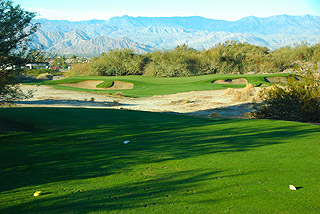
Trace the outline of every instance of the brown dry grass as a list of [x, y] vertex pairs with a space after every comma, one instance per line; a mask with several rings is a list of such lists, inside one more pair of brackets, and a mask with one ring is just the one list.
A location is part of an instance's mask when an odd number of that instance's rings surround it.
[[223, 96], [227, 96], [232, 95], [235, 93], [236, 89], [232, 88], [227, 88], [224, 93]]
[[255, 89], [253, 85], [249, 84], [247, 84], [245, 88], [241, 89], [237, 89], [229, 88], [225, 90], [224, 95], [225, 96], [232, 96], [231, 101], [234, 102], [252, 102], [257, 96], [258, 98], [258, 93], [255, 93]]

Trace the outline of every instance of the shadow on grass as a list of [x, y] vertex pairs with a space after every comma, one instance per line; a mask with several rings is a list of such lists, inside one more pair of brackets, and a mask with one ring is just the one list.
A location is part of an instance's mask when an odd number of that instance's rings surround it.
[[[182, 212], [188, 209], [192, 210], [193, 206], [188, 200], [192, 200], [195, 203], [200, 203], [210, 205], [223, 200], [230, 200], [228, 193], [210, 199], [201, 196], [203, 195], [210, 194], [227, 187], [227, 185], [202, 189], [197, 184], [207, 180], [216, 179], [215, 175], [221, 172], [203, 171], [194, 170], [192, 171], [183, 171], [172, 173], [168, 173], [164, 176], [155, 177], [149, 180], [134, 182], [108, 187], [107, 180], [105, 187], [94, 190], [76, 189], [63, 189], [54, 192], [52, 197], [47, 197], [41, 196], [20, 204], [18, 206], [8, 207], [2, 210], [4, 212], [17, 212], [40, 213], [44, 211], [47, 213], [56, 213], [62, 211], [65, 213], [84, 213], [102, 211], [128, 211], [133, 209], [139, 212], [162, 211], [164, 207], [168, 207], [178, 212]], [[124, 174], [123, 177], [130, 177], [130, 174]], [[226, 179], [235, 175], [225, 176]]]
[[[11, 109], [0, 109], [0, 118], [10, 118], [12, 127], [15, 120], [23, 124], [21, 132], [25, 126], [33, 129], [19, 134], [0, 136], [1, 148], [0, 152], [1, 162], [1, 192], [12, 191], [18, 188], [48, 184], [63, 181], [71, 181], [116, 175], [131, 176], [139, 176], [134, 180], [130, 179], [122, 185], [108, 187], [92, 190], [74, 193], [70, 192], [69, 196], [64, 195], [46, 199], [42, 198], [38, 203], [50, 210], [60, 206], [71, 212], [74, 206], [87, 212], [93, 208], [97, 210], [107, 207], [112, 210], [147, 206], [146, 208], [157, 202], [157, 197], [170, 197], [177, 189], [182, 188], [180, 194], [184, 194], [187, 189], [196, 187], [197, 183], [206, 179], [213, 179], [218, 172], [213, 170], [193, 172], [189, 170], [168, 173], [164, 175], [156, 175], [150, 174], [144, 169], [137, 170], [140, 166], [161, 163], [170, 160], [178, 161], [210, 154], [229, 153], [247, 151], [264, 146], [282, 143], [313, 133], [319, 133], [319, 127], [289, 122], [276, 122], [265, 120], [215, 120], [171, 114], [117, 110], [50, 108], [15, 108]], [[18, 210], [30, 205], [22, 204], [13, 208]], [[124, 140], [130, 140], [130, 144], [124, 145]], [[136, 171], [140, 174], [129, 175], [132, 171]], [[106, 195], [101, 200], [101, 193]], [[151, 200], [149, 194], [155, 195]], [[161, 193], [161, 187], [166, 189]], [[100, 196], [95, 200], [95, 194]], [[87, 199], [92, 202], [86, 204]]]
[[240, 104], [231, 106], [215, 108], [198, 111], [187, 113], [185, 114], [189, 115], [193, 115], [207, 117], [214, 112], [218, 113], [222, 118], [232, 119], [243, 118], [247, 118], [246, 114], [251, 111], [253, 110], [253, 103], [243, 103], [245, 104]]
[[19, 101], [15, 102], [15, 104], [32, 105], [38, 105], [36, 106], [46, 105], [55, 106], [53, 105], [65, 106], [84, 107], [108, 107], [112, 106], [125, 105], [123, 104], [110, 102], [102, 101], [84, 101], [76, 100], [62, 99], [58, 100], [54, 99], [47, 99], [43, 100], [35, 100]]

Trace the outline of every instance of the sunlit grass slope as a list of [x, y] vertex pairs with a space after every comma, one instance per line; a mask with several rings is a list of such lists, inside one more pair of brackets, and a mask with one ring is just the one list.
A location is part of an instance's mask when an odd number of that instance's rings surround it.
[[[0, 168], [1, 172], [0, 183], [0, 213], [225, 213], [320, 213], [319, 163], [320, 145], [320, 126], [291, 122], [260, 120], [217, 120], [191, 117], [180, 115], [118, 110], [50, 108], [0, 108]], [[301, 188], [296, 191], [289, 190], [290, 183]], [[40, 196], [34, 197], [34, 191], [42, 191]], [[128, 145], [122, 143], [126, 140], [131, 140]]]
[[[156, 95], [172, 94], [181, 92], [196, 91], [206, 90], [225, 89], [231, 87], [236, 88], [245, 87], [245, 85], [212, 84], [213, 80], [224, 79], [222, 80], [229, 79], [246, 78], [250, 84], [257, 86], [266, 83], [264, 77], [275, 76], [288, 76], [288, 74], [280, 74], [258, 75], [221, 75], [215, 74], [217, 75], [209, 75], [189, 77], [164, 78], [158, 77], [136, 76], [86, 76], [72, 77], [65, 79], [54, 81], [48, 81], [37, 84], [53, 85], [55, 88], [60, 89], [73, 90], [91, 92], [95, 92], [113, 94], [117, 92], [122, 92], [125, 96], [136, 97], [146, 97]], [[102, 85], [108, 86], [115, 80], [129, 82], [134, 84], [134, 88], [129, 90], [107, 90], [99, 89], [93, 90], [60, 85], [58, 84], [73, 83], [83, 81], [88, 80], [101, 80], [106, 82]]]

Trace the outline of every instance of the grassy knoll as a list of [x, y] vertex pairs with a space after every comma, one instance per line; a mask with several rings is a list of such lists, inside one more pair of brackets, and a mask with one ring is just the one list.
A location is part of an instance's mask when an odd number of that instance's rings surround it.
[[[248, 82], [256, 86], [265, 83], [264, 77], [275, 76], [286, 76], [289, 74], [281, 74], [259, 75], [234, 75], [217, 74], [213, 75], [208, 75], [189, 77], [164, 78], [158, 77], [136, 76], [86, 76], [72, 77], [65, 79], [54, 81], [47, 81], [38, 84], [53, 85], [56, 89], [75, 90], [89, 92], [107, 93], [112, 94], [119, 92], [123, 93], [125, 96], [136, 97], [147, 97], [155, 95], [173, 94], [181, 92], [196, 91], [206, 90], [225, 89], [230, 87], [237, 88], [246, 86], [244, 85], [230, 85], [212, 84], [212, 81], [220, 79], [227, 79], [246, 78]], [[129, 90], [106, 90], [100, 89], [92, 90], [59, 85], [59, 84], [72, 83], [87, 80], [101, 80], [106, 81], [99, 86], [101, 87], [107, 87], [111, 85], [112, 81], [116, 80], [130, 82], [134, 84], [134, 88]]]
[[46, 73], [48, 73], [52, 75], [63, 75], [64, 73], [60, 71], [57, 71], [49, 69], [26, 69], [28, 70], [24, 70], [24, 74], [25, 73], [29, 76], [37, 77], [38, 76], [41, 74]]
[[[320, 213], [319, 176], [320, 126], [292, 122], [261, 120], [228, 120], [197, 118], [180, 115], [118, 110], [51, 108], [1, 108], [0, 113], [0, 168], [1, 172], [0, 183], [0, 213], [152, 213], [229, 213]], [[301, 188], [296, 191], [289, 191], [290, 183]], [[43, 195], [36, 197], [32, 196], [35, 191], [42, 191]], [[123, 140], [131, 140], [129, 144], [123, 145]]]

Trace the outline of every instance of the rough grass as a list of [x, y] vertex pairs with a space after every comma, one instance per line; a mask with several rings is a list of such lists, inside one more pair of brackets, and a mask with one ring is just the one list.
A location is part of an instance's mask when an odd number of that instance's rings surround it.
[[[180, 115], [117, 110], [52, 108], [7, 108], [0, 111], [0, 131], [0, 173], [0, 213], [181, 213], [320, 213], [319, 178], [320, 126], [291, 122], [263, 120], [230, 120], [197, 118]], [[301, 188], [296, 191], [289, 191], [290, 184]], [[33, 196], [34, 191], [43, 191], [39, 197]], [[124, 140], [130, 140], [129, 144], [123, 145]]]
[[[157, 77], [135, 76], [122, 76], [118, 77], [110, 76], [106, 77], [96, 76], [90, 76], [72, 77], [65, 79], [54, 81], [48, 81], [37, 84], [53, 85], [53, 86], [58, 89], [75, 90], [79, 91], [103, 93], [113, 94], [117, 92], [121, 92], [124, 96], [135, 97], [147, 97], [157, 95], [171, 94], [183, 92], [194, 91], [208, 90], [225, 89], [230, 87], [235, 88], [242, 88], [246, 86], [245, 84], [239, 85], [217, 84], [212, 84], [213, 80], [224, 79], [231, 79], [246, 78], [250, 84], [257, 86], [262, 84], [266, 84], [265, 77], [272, 76], [288, 76], [288, 74], [273, 74], [267, 75], [209, 75], [190, 77], [163, 78]], [[105, 82], [100, 84], [96, 90], [84, 89], [67, 86], [58, 85], [61, 84], [73, 83], [87, 80], [102, 80]], [[120, 81], [129, 82], [134, 84], [134, 88], [129, 90], [128, 89], [124, 90], [107, 90], [99, 89], [99, 87], [104, 87], [109, 86], [114, 81]]]

